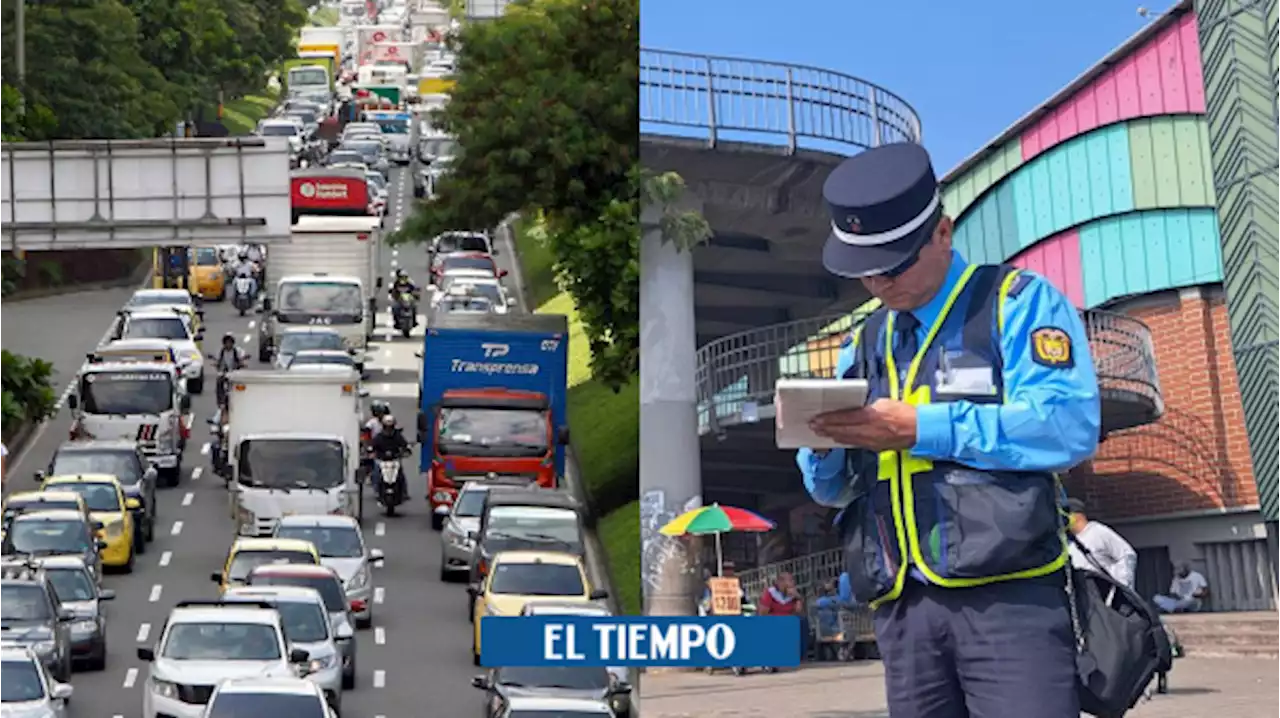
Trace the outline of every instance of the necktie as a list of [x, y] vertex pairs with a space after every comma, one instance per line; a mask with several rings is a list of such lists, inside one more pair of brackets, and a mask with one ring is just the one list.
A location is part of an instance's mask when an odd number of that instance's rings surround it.
[[912, 314], [905, 312], [895, 313], [894, 322], [895, 335], [893, 339], [894, 355], [895, 364], [898, 371], [900, 386], [905, 390], [904, 384], [910, 366], [919, 348], [919, 342], [917, 332], [921, 324]]

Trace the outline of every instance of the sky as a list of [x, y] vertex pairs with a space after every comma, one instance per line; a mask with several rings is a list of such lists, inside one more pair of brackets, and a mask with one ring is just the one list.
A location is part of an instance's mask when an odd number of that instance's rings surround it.
[[[853, 75], [885, 87], [910, 103], [920, 115], [924, 139], [939, 178], [1070, 82], [1175, 3], [1170, 0], [1069, 0], [1050, 3], [1004, 0], [901, 0], [880, 3], [854, 0], [641, 0], [641, 43], [644, 48], [757, 59], [814, 66]], [[1151, 12], [1146, 20], [1137, 11], [1144, 5]]]

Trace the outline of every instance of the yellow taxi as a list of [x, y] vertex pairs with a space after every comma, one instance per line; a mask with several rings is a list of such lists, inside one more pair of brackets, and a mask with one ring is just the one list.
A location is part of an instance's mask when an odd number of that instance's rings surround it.
[[72, 476], [54, 476], [44, 479], [41, 490], [78, 493], [83, 500], [93, 520], [102, 523], [100, 537], [106, 544], [100, 553], [103, 565], [107, 567], [120, 568], [127, 573], [133, 572], [136, 549], [142, 543], [136, 529], [131, 511], [139, 509], [141, 505], [138, 499], [126, 497], [124, 492], [115, 476], [107, 474], [81, 474]]
[[606, 591], [593, 589], [581, 558], [568, 553], [543, 551], [505, 551], [494, 556], [488, 574], [482, 582], [468, 586], [468, 593], [474, 597], [473, 634], [473, 664], [481, 664], [481, 634], [482, 618], [486, 616], [519, 616], [526, 604], [540, 601], [557, 603], [590, 603], [609, 597]]
[[319, 553], [313, 542], [297, 539], [243, 537], [237, 539], [230, 549], [222, 571], [211, 574], [211, 580], [219, 585], [220, 593], [233, 586], [244, 585], [251, 571], [258, 566], [273, 564], [292, 564], [321, 565]]
[[223, 300], [226, 295], [226, 277], [218, 250], [214, 247], [197, 247], [190, 250], [188, 286], [192, 294], [207, 300]]
[[92, 524], [93, 519], [88, 508], [80, 494], [66, 491], [25, 491], [11, 494], [4, 502], [3, 507], [0, 511], [0, 538], [2, 538], [9, 525], [15, 517], [28, 513], [51, 510], [77, 510]]

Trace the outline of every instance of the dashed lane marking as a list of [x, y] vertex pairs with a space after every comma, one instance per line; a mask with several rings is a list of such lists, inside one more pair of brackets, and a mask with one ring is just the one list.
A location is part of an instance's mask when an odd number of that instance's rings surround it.
[[247, 344], [251, 342], [252, 340], [252, 335], [247, 333], [246, 333], [243, 340]]
[[389, 375], [392, 371], [392, 368], [389, 366], [387, 366], [382, 369], [382, 373], [385, 375]]
[[171, 535], [176, 536], [180, 535], [183, 527], [183, 521], [179, 520], [174, 522], [171, 531]]
[[383, 604], [385, 599], [385, 589], [380, 586], [374, 588], [373, 599], [374, 604]]
[[142, 643], [146, 642], [149, 636], [151, 625], [148, 623], [142, 623], [139, 628], [136, 638], [137, 643]]
[[194, 494], [191, 492], [187, 492], [184, 496], [182, 500], [181, 505], [185, 507], [191, 505], [194, 499]]
[[384, 670], [375, 670], [373, 678], [373, 684], [375, 688], [384, 688], [386, 684], [386, 676]]
[[204, 455], [208, 455], [211, 450], [211, 445], [208, 441], [201, 446], [200, 454]]
[[135, 685], [138, 675], [138, 668], [129, 668], [126, 672], [123, 684], [123, 688], [130, 689]]
[[386, 637], [385, 628], [381, 626], [377, 626], [375, 629], [375, 641], [376, 645], [385, 645], [386, 641]]
[[155, 584], [151, 589], [149, 597], [149, 601], [153, 603], [158, 602], [162, 594], [163, 588], [161, 584]]
[[172, 559], [172, 551], [164, 551], [161, 556], [159, 560], [159, 566], [164, 567], [169, 565]]
[[191, 480], [198, 480], [201, 476], [203, 471], [203, 467], [193, 467], [191, 474]]
[[256, 322], [255, 320], [250, 320], [248, 323], [248, 329], [252, 330], [253, 329], [255, 328]]
[[385, 535], [386, 530], [386, 526], [384, 522], [378, 522], [375, 526], [375, 536], [381, 537]]

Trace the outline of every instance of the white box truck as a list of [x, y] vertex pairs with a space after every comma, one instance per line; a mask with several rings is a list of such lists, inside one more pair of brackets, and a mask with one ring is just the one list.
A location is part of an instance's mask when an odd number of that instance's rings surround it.
[[290, 372], [243, 370], [229, 374], [227, 422], [229, 463], [231, 468], [230, 507], [239, 535], [270, 535], [280, 517], [298, 514], [334, 514], [360, 517], [359, 485], [356, 479], [360, 456], [361, 393], [357, 372]]

